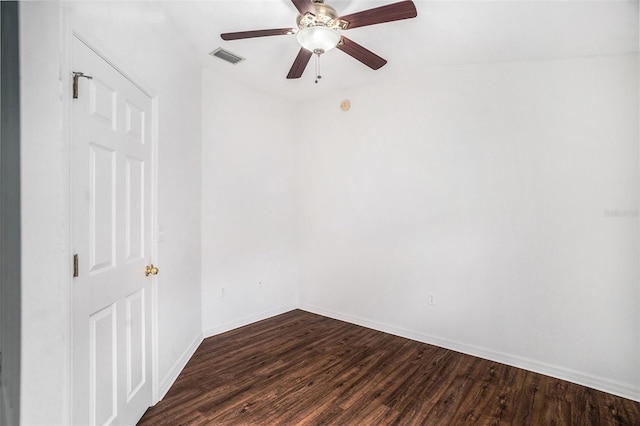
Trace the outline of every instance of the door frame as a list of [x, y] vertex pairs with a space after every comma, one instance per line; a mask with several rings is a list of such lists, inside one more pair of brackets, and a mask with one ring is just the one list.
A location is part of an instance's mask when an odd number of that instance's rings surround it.
[[[87, 35], [91, 31], [82, 28], [81, 24], [72, 18], [70, 12], [63, 8], [61, 13], [62, 27], [61, 71], [62, 109], [63, 113], [61, 118], [63, 138], [66, 145], [65, 167], [66, 175], [66, 216], [67, 240], [65, 245], [69, 262], [68, 285], [67, 290], [68, 310], [67, 333], [68, 338], [67, 355], [67, 405], [64, 409], [67, 423], [71, 423], [73, 416], [73, 382], [72, 378], [73, 358], [73, 290], [74, 280], [72, 276], [71, 259], [73, 254], [72, 215], [72, 164], [71, 160], [72, 148], [71, 132], [72, 120], [72, 72], [77, 70], [72, 70], [72, 50], [73, 40], [77, 39], [84, 44], [151, 99], [151, 180], [150, 184], [151, 198], [151, 238], [150, 257], [154, 263], [158, 263], [158, 138], [159, 122], [158, 118], [159, 102], [157, 91], [149, 87], [135, 73], [129, 72], [123, 60], [97, 40]], [[158, 277], [153, 277], [150, 287], [151, 297], [151, 348], [151, 399], [150, 404], [154, 405], [159, 399], [158, 322]]]

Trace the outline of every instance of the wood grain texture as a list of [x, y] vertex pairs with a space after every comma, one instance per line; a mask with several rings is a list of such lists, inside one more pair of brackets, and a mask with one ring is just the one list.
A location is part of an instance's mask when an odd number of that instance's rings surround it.
[[356, 59], [374, 70], [378, 69], [385, 65], [387, 61], [379, 56], [360, 45], [354, 42], [346, 37], [342, 36], [341, 41], [336, 47], [340, 50]]
[[303, 48], [301, 48], [298, 53], [287, 76], [287, 79], [296, 79], [301, 77], [313, 53]]
[[276, 29], [255, 30], [236, 32], [227, 33], [223, 33], [220, 35], [223, 40], [229, 41], [241, 39], [253, 38], [270, 36], [283, 35], [288, 35], [293, 30], [290, 28], [282, 28]]
[[546, 376], [305, 312], [296, 310], [204, 340], [163, 400], [149, 409], [141, 420], [140, 425], [441, 425], [640, 425], [640, 403]]
[[348, 22], [347, 29], [351, 29], [366, 26], [395, 21], [413, 18], [417, 17], [417, 11], [415, 5], [412, 1], [408, 0], [382, 6], [340, 17], [340, 19]]
[[313, 5], [311, 0], [292, 0], [292, 2], [301, 15], [303, 15], [307, 13], [315, 14], [317, 13], [314, 5]]

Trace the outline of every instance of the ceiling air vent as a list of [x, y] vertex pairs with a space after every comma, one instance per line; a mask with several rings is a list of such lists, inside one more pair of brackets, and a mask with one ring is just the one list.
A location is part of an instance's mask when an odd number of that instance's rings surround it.
[[233, 53], [222, 48], [218, 48], [211, 52], [210, 51], [210, 55], [219, 58], [228, 62], [235, 65], [240, 62], [245, 60], [245, 59]]

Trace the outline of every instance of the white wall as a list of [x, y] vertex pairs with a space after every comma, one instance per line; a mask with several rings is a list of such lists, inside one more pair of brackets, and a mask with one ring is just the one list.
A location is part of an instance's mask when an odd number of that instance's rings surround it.
[[[544, 62], [432, 67], [417, 70], [398, 80], [360, 88], [304, 104], [300, 110], [302, 122], [320, 114], [331, 126], [333, 138], [324, 133], [311, 134], [303, 142], [301, 161], [303, 195], [301, 285], [301, 305], [310, 310], [564, 378], [636, 399], [640, 398], [638, 248], [638, 56], [634, 55]], [[344, 97], [352, 101], [351, 112], [341, 112], [338, 105]], [[428, 305], [429, 294], [435, 295], [435, 305]]]
[[65, 20], [108, 58], [158, 96], [158, 170], [159, 180], [158, 203], [158, 222], [165, 234], [165, 240], [159, 244], [158, 262], [161, 272], [158, 277], [159, 339], [158, 359], [160, 392], [169, 386], [201, 339], [200, 300], [200, 91], [201, 87], [200, 68], [193, 51], [164, 15], [161, 3], [147, 2], [71, 2], [63, 4], [65, 12], [62, 20], [58, 2], [22, 2], [21, 7], [22, 127], [23, 273], [23, 327], [21, 413], [23, 424], [64, 424], [68, 419], [68, 351], [69, 291], [68, 164], [67, 139], [64, 134], [65, 113], [62, 98], [68, 94], [68, 67], [61, 58], [69, 39]]
[[206, 69], [203, 73], [202, 122], [203, 145], [202, 150], [202, 300], [204, 335], [211, 335], [291, 309], [296, 306], [298, 278], [298, 237], [297, 220], [298, 216], [295, 173], [296, 137], [305, 128], [291, 120], [295, 108], [284, 101], [252, 89]]

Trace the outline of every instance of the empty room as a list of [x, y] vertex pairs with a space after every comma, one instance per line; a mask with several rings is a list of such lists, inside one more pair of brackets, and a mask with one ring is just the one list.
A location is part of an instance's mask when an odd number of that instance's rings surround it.
[[640, 64], [639, 1], [453, 1], [334, 0], [50, 1], [1, 2], [2, 38], [1, 206], [2, 288], [0, 295], [1, 425], [207, 425], [387, 424], [640, 425]]

